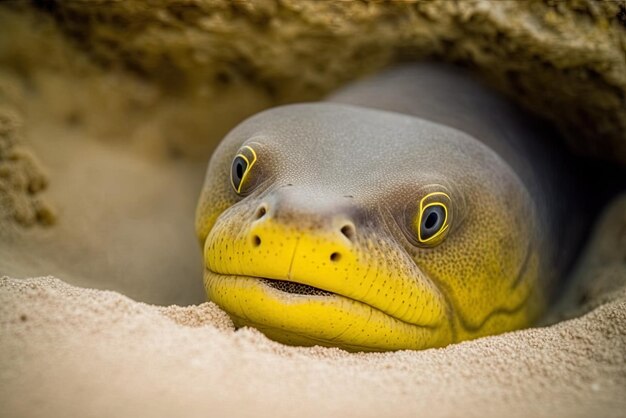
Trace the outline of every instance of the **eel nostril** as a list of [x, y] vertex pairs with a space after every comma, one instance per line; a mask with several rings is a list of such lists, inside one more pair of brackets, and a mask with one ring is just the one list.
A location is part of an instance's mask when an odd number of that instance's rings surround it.
[[341, 228], [341, 232], [348, 240], [353, 241], [355, 238], [356, 233], [354, 225], [350, 224], [346, 224]]
[[337, 252], [333, 252], [330, 256], [330, 260], [333, 262], [336, 262], [340, 260], [341, 258], [341, 254]]
[[260, 246], [261, 242], [261, 238], [257, 235], [254, 235], [252, 238], [252, 243], [254, 247], [256, 247]]
[[267, 214], [267, 209], [265, 205], [261, 205], [257, 210], [255, 213], [255, 218], [256, 220], [260, 219]]

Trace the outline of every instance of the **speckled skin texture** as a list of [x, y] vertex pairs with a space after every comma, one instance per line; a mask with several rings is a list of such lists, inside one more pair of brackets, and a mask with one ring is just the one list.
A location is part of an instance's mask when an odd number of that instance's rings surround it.
[[[209, 298], [226, 310], [238, 325], [254, 325], [272, 338], [288, 343], [334, 345], [351, 350], [421, 349], [528, 326], [543, 309], [543, 284], [553, 279], [550, 254], [541, 235], [546, 217], [540, 215], [529, 190], [510, 165], [483, 143], [459, 130], [406, 115], [341, 104], [323, 103], [286, 106], [269, 110], [245, 121], [228, 135], [212, 156], [197, 213], [197, 229], [206, 262], [205, 285]], [[418, 243], [414, 226], [419, 200], [433, 191], [449, 194], [450, 226], [442, 242], [433, 246]], [[241, 147], [251, 146], [258, 156], [240, 196], [233, 190], [229, 175], [233, 158]], [[294, 281], [328, 291], [336, 295], [300, 295], [277, 290], [257, 278]], [[340, 230], [348, 224], [353, 233], [346, 235]]]

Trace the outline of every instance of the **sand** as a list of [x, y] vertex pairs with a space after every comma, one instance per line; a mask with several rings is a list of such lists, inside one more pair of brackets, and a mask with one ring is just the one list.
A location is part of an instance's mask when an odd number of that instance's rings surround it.
[[47, 227], [16, 228], [4, 231], [4, 244], [0, 243], [0, 272], [20, 277], [55, 275], [71, 283], [103, 289], [114, 289], [141, 301], [159, 304], [182, 304], [199, 303], [204, 300], [202, 281], [202, 262], [194, 230], [194, 211], [206, 163], [172, 160], [159, 160], [131, 153], [127, 147], [112, 146], [85, 136], [83, 131], [72, 132], [51, 124], [33, 125], [28, 131], [29, 144], [36, 154], [45, 159], [45, 170], [53, 181], [45, 196], [58, 214], [54, 225]]

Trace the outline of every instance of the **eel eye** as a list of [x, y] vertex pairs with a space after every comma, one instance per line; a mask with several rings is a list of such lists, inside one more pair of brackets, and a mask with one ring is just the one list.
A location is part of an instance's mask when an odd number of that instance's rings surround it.
[[249, 164], [245, 156], [237, 155], [232, 163], [231, 172], [231, 178], [232, 184], [236, 192], [240, 193], [243, 180], [245, 174], [247, 174]]
[[420, 241], [424, 242], [434, 237], [441, 230], [444, 225], [446, 216], [446, 211], [442, 204], [434, 204], [433, 205], [425, 208], [422, 212], [420, 227]]
[[250, 171], [256, 160], [256, 153], [250, 146], [244, 146], [233, 160], [231, 166], [231, 185], [237, 194], [242, 194], [242, 190], [245, 184], [245, 181], [249, 175]]
[[436, 192], [428, 195], [420, 201], [419, 212], [415, 225], [415, 229], [417, 233], [419, 244], [436, 245], [442, 241], [449, 226], [449, 212], [448, 207], [445, 202], [449, 202], [449, 196], [442, 192]]

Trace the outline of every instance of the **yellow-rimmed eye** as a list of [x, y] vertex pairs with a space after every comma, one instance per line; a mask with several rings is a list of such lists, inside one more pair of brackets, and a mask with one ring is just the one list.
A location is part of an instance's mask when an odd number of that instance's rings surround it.
[[249, 176], [250, 171], [257, 159], [256, 152], [249, 146], [244, 146], [232, 161], [231, 168], [231, 184], [236, 193], [241, 194], [246, 180]]
[[440, 192], [434, 192], [427, 195], [420, 200], [419, 211], [415, 227], [418, 237], [418, 241], [423, 244], [435, 245], [440, 242], [445, 237], [445, 233], [449, 227], [449, 212], [447, 203], [450, 199], [446, 193]]

